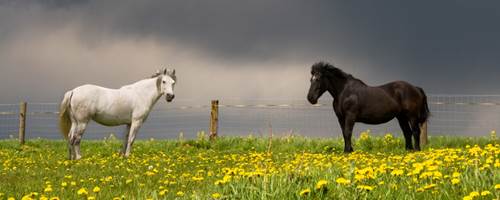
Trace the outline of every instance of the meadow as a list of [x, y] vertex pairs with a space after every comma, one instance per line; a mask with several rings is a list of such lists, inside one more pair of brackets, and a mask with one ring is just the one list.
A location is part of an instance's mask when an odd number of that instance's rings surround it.
[[430, 137], [428, 145], [420, 152], [409, 152], [405, 150], [402, 138], [388, 134], [376, 137], [364, 131], [355, 141], [355, 153], [343, 154], [343, 142], [342, 138], [311, 138], [292, 136], [276, 138], [254, 137], [220, 137], [211, 142], [202, 134], [195, 140], [146, 140], [136, 141], [131, 158], [123, 158], [118, 154], [122, 141], [114, 139], [82, 141], [82, 159], [75, 161], [67, 160], [67, 146], [63, 140], [30, 140], [22, 147], [14, 140], [0, 140], [0, 199], [186, 199], [465, 199], [500, 199], [500, 144], [495, 132], [486, 137]]

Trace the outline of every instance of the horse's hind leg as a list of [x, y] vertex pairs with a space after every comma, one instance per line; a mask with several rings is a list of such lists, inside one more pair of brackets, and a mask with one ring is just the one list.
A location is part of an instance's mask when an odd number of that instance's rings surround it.
[[417, 120], [412, 120], [411, 124], [412, 128], [412, 131], [415, 144], [414, 143], [415, 149], [415, 150], [419, 151], [421, 150], [420, 145], [420, 126]]
[[127, 147], [129, 135], [130, 135], [131, 124], [127, 124], [126, 127], [124, 139], [123, 141], [124, 141], [122, 149], [120, 153], [121, 155], [125, 155]]
[[75, 159], [74, 155], [75, 155], [74, 147], [73, 142], [74, 144], [74, 138], [76, 138], [72, 135], [75, 135], [76, 123], [72, 123], [68, 136], [68, 155], [70, 160], [71, 160]]
[[412, 134], [412, 130], [411, 130], [409, 122], [406, 118], [402, 117], [397, 117], [399, 124], [403, 132], [405, 139], [405, 144], [406, 150], [411, 150], [413, 149], [412, 142], [412, 138], [411, 140]]
[[81, 158], [80, 149], [80, 144], [82, 136], [86, 128], [87, 124], [87, 122], [79, 122], [81, 123], [76, 123], [76, 126], [75, 131], [71, 138], [74, 151], [74, 159], [77, 160]]

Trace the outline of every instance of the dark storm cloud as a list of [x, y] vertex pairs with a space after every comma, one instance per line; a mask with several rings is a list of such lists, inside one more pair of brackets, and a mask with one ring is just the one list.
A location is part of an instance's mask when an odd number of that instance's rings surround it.
[[[322, 60], [334, 62], [340, 67], [371, 84], [379, 84], [396, 79], [407, 80], [423, 87], [431, 93], [500, 93], [497, 77], [500, 72], [500, 28], [497, 24], [500, 17], [500, 2], [494, 1], [345, 1], [304, 1], [288, 0], [236, 1], [232, 0], [210, 1], [181, 0], [177, 1], [129, 1], [79, 1], [57, 0], [27, 1], [1, 1], [0, 6], [0, 63], [3, 81], [16, 82], [14, 78], [28, 71], [39, 72], [54, 84], [70, 81], [65, 77], [55, 80], [51, 74], [68, 72], [67, 66], [73, 66], [73, 70], [82, 73], [81, 79], [91, 81], [102, 80], [107, 77], [91, 76], [85, 78], [85, 73], [105, 65], [104, 72], [110, 72], [144, 62], [148, 65], [166, 61], [199, 76], [190, 80], [194, 85], [196, 81], [213, 81], [205, 77], [215, 72], [220, 73], [218, 78], [237, 82], [233, 84], [219, 82], [214, 84], [222, 90], [234, 90], [231, 85], [247, 87], [246, 83], [237, 83], [243, 79], [265, 82], [279, 82], [283, 86], [275, 90], [294, 90], [291, 95], [300, 99], [303, 88], [307, 86], [308, 67], [315, 61]], [[275, 93], [266, 83], [251, 84], [244, 93], [255, 93], [265, 97]], [[106, 83], [127, 82], [138, 76], [114, 77]], [[274, 79], [281, 69], [290, 76]], [[61, 61], [53, 55], [49, 51], [61, 51]], [[27, 52], [22, 57], [11, 52]], [[4, 86], [0, 86], [4, 90], [9, 90]]]

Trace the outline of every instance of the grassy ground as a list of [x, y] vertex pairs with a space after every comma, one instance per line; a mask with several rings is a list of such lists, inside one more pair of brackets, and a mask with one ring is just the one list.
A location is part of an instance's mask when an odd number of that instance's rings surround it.
[[286, 137], [273, 139], [249, 137], [242, 138], [228, 137], [210, 143], [203, 136], [196, 140], [176, 140], [136, 141], [132, 156], [126, 159], [117, 155], [122, 142], [116, 140], [98, 141], [82, 140], [82, 161], [68, 161], [65, 141], [33, 140], [21, 147], [13, 140], [0, 140], [0, 199], [16, 198], [53, 199], [272, 199], [493, 199], [500, 199], [500, 148], [498, 139], [493, 136], [481, 138], [449, 137], [430, 137], [430, 143], [420, 152], [406, 152], [402, 139], [388, 135], [384, 137], [375, 137], [362, 133], [355, 141], [355, 154], [342, 154], [343, 144], [342, 139], [312, 139], [300, 137]]

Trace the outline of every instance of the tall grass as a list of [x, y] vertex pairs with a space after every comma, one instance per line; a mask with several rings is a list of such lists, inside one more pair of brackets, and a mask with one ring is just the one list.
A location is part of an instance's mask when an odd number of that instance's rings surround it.
[[391, 136], [379, 137], [366, 136], [355, 140], [355, 153], [343, 154], [343, 140], [339, 138], [329, 139], [314, 139], [297, 136], [291, 136], [271, 139], [258, 137], [221, 137], [211, 142], [202, 135], [196, 140], [149, 140], [135, 142], [131, 158], [121, 158], [118, 153], [122, 142], [117, 140], [93, 141], [86, 140], [82, 142], [82, 160], [74, 161], [67, 160], [67, 146], [63, 140], [32, 140], [20, 147], [15, 140], [0, 140], [0, 199], [29, 197], [35, 199], [51, 198], [58, 199], [255, 199], [459, 199], [471, 197], [475, 199], [499, 199], [500, 183], [500, 149], [498, 139], [490, 137], [430, 137], [430, 143], [420, 152], [409, 152], [404, 149], [404, 143], [401, 138]]

